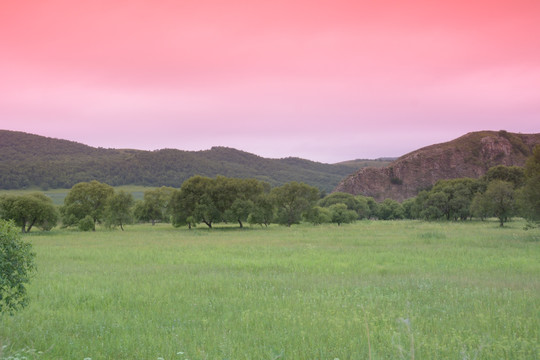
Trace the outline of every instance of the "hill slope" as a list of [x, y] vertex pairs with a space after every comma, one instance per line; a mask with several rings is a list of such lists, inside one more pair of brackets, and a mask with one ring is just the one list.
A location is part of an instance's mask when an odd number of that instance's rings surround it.
[[70, 141], [56, 139], [20, 132], [0, 130], [0, 189], [18, 189], [36, 186], [44, 189], [53, 188], [68, 188], [81, 181], [97, 180], [114, 186], [123, 185], [169, 186], [180, 187], [183, 181], [194, 175], [200, 175], [213, 177], [217, 175], [245, 178], [255, 178], [266, 181], [273, 185], [278, 185], [291, 181], [301, 181], [329, 192], [336, 186], [343, 177], [358, 169], [357, 165], [337, 164], [325, 164], [297, 158], [269, 159], [231, 148], [217, 147], [203, 151], [184, 151], [172, 149], [153, 151], [96, 148]]
[[441, 179], [446, 179], [466, 177], [477, 178], [483, 175], [491, 167], [496, 165], [517, 166], [523, 166], [527, 158], [532, 154], [532, 150], [535, 145], [540, 143], [540, 134], [523, 134], [509, 133], [505, 131], [482, 131], [469, 133], [452, 141], [425, 147], [402, 156], [385, 168], [375, 168], [369, 167], [361, 169], [342, 180], [335, 190], [355, 194], [361, 194], [371, 196], [380, 201], [386, 198], [390, 198], [400, 201], [416, 195], [420, 190], [428, 188]]

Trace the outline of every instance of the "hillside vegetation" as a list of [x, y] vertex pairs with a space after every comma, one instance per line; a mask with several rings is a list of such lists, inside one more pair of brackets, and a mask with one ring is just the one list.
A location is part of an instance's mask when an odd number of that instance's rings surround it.
[[[180, 187], [185, 180], [195, 175], [214, 177], [218, 175], [240, 178], [254, 178], [265, 181], [274, 186], [293, 181], [303, 182], [327, 192], [331, 191], [343, 177], [363, 166], [369, 165], [371, 161], [365, 161], [361, 164], [325, 164], [297, 158], [273, 159], [264, 158], [253, 154], [226, 147], [216, 147], [203, 151], [184, 151], [173, 149], [165, 149], [154, 151], [147, 151], [127, 149], [112, 149], [96, 148], [70, 141], [51, 138], [19, 132], [0, 130], [0, 189], [22, 189], [32, 187], [39, 187], [43, 189], [70, 188], [78, 182], [95, 180], [115, 186], [125, 185], [166, 186]], [[379, 165], [381, 161], [372, 161]]]

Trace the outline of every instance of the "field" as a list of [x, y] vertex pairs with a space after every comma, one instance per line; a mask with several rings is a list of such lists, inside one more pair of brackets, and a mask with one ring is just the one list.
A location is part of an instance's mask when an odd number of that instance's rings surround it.
[[177, 229], [165, 224], [128, 226], [125, 232], [100, 229], [94, 233], [58, 230], [47, 233], [36, 232], [26, 236], [37, 253], [38, 271], [29, 288], [31, 305], [12, 316], [0, 316], [0, 358], [79, 359], [476, 359], [540, 359], [540, 229], [524, 230], [522, 221], [511, 222], [503, 229], [496, 222], [434, 223], [411, 221], [362, 221], [355, 224], [338, 227], [334, 225], [255, 228]]

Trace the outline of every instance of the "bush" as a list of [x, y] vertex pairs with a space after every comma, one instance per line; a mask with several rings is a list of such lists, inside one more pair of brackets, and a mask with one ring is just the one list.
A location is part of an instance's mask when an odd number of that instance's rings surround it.
[[23, 242], [20, 235], [20, 231], [12, 221], [0, 220], [0, 313], [7, 312], [11, 313], [27, 305], [26, 289], [25, 284], [29, 282], [31, 274], [35, 269], [34, 259], [35, 255], [32, 251], [31, 244]]
[[89, 215], [87, 215], [87, 216], [80, 220], [78, 224], [78, 226], [79, 230], [84, 231], [93, 231], [95, 230], [95, 226], [93, 218]]

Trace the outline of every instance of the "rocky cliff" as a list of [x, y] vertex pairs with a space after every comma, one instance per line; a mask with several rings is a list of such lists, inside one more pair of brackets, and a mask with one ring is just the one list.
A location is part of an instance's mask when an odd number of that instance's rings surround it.
[[483, 131], [470, 133], [449, 142], [428, 146], [402, 156], [384, 168], [363, 168], [341, 181], [334, 191], [346, 192], [356, 195], [360, 194], [373, 197], [379, 201], [390, 198], [400, 201], [415, 196], [418, 192], [431, 186], [441, 179], [447, 179], [467, 177], [477, 178], [485, 174], [489, 168], [496, 165], [517, 166], [524, 166], [526, 159], [530, 156], [535, 145], [540, 144], [540, 134], [525, 134], [511, 133], [502, 131]]

